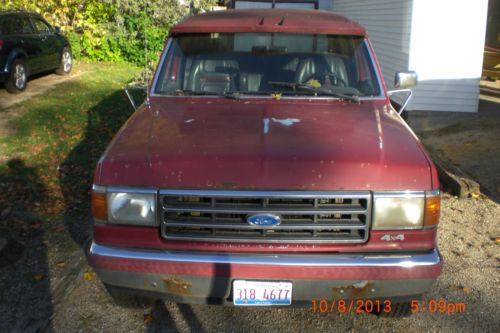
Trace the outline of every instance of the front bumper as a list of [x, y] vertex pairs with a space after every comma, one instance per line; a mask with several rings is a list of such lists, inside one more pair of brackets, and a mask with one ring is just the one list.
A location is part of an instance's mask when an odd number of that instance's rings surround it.
[[232, 304], [232, 282], [236, 279], [273, 281], [289, 281], [293, 283], [293, 303], [309, 302], [313, 299], [403, 299], [421, 294], [429, 290], [442, 270], [442, 259], [437, 249], [424, 253], [402, 254], [397, 253], [383, 254], [244, 254], [130, 249], [105, 246], [92, 242], [89, 251], [89, 262], [104, 283], [142, 294], [152, 293], [178, 302]]

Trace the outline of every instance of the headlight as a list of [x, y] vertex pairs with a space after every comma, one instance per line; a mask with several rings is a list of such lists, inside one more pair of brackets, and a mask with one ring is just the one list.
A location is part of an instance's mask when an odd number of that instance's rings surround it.
[[157, 226], [156, 211], [156, 191], [145, 189], [134, 189], [94, 186], [92, 198], [92, 209], [94, 214], [94, 218], [99, 221], [120, 224], [126, 224], [148, 226]]
[[410, 193], [397, 194], [397, 195], [389, 193], [375, 193], [374, 198], [374, 215], [372, 228], [375, 230], [394, 229], [421, 229], [423, 226], [424, 216], [425, 196], [424, 192], [413, 193], [409, 192]]

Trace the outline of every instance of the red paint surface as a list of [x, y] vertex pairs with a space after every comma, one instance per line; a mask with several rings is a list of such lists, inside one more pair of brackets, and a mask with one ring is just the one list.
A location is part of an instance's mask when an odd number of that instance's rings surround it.
[[270, 32], [313, 33], [366, 36], [366, 30], [358, 24], [347, 19], [343, 16], [331, 12], [312, 10], [290, 9], [274, 9], [270, 10], [262, 9], [240, 9], [238, 10], [216, 11], [194, 16], [176, 25], [170, 30], [171, 34], [182, 33], [205, 32]]
[[[214, 251], [221, 252], [265, 252], [269, 253], [276, 252], [358, 252], [412, 251], [423, 251], [435, 248], [436, 229], [421, 231], [371, 231], [369, 240], [362, 244], [267, 244], [245, 243], [213, 242], [175, 241], [167, 241], [160, 236], [159, 228], [145, 228], [129, 226], [104, 226], [100, 225], [94, 227], [94, 239], [98, 244], [122, 247], [147, 248], [181, 250]], [[405, 241], [380, 241], [382, 235], [393, 235], [404, 234]]]
[[430, 266], [404, 267], [387, 267], [331, 266], [287, 266], [232, 264], [196, 263], [149, 260], [137, 260], [96, 256], [90, 255], [89, 260], [90, 265], [97, 269], [172, 275], [181, 276], [203, 276], [212, 277], [216, 276], [236, 278], [277, 279], [336, 280], [389, 280], [412, 279], [424, 279], [435, 278], [441, 274], [442, 268], [442, 263]]
[[[437, 186], [431, 182], [431, 165], [418, 140], [411, 134], [403, 120], [386, 106], [384, 101], [363, 101], [359, 104], [335, 100], [273, 100], [269, 98], [232, 100], [220, 98], [191, 98], [157, 97], [152, 99], [150, 108], [144, 107], [137, 111], [117, 135], [105, 155], [95, 179], [95, 184], [138, 186], [162, 188], [293, 190], [429, 190]], [[288, 127], [273, 120], [293, 118], [301, 121]], [[264, 119], [270, 119], [269, 132], [264, 133]]]

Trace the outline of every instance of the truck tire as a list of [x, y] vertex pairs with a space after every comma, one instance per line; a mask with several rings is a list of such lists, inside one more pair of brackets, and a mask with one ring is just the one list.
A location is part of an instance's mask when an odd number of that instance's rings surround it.
[[56, 74], [61, 75], [68, 75], [71, 71], [73, 62], [71, 49], [68, 46], [64, 47], [62, 52], [61, 55], [60, 65], [59, 66], [56, 70]]
[[386, 312], [382, 311], [377, 313], [378, 317], [391, 318], [401, 318], [410, 316], [412, 314], [411, 309], [410, 303], [408, 302], [404, 302], [400, 303], [392, 303], [390, 312]]
[[124, 289], [106, 284], [104, 285], [113, 303], [121, 307], [126, 308], [145, 308], [152, 305], [154, 303], [154, 299], [142, 296], [134, 295], [126, 293]]
[[26, 63], [24, 59], [18, 58], [13, 61], [10, 74], [5, 84], [5, 88], [9, 93], [13, 93], [15, 94], [20, 93], [26, 89], [28, 77], [28, 72]]

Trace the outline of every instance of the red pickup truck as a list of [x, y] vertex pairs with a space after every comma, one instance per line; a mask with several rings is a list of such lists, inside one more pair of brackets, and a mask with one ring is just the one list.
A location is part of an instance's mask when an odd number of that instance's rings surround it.
[[[376, 300], [393, 302], [390, 308], [378, 309], [381, 315], [394, 316], [409, 313], [409, 302], [429, 290], [442, 269], [442, 259], [435, 245], [440, 206], [439, 183], [435, 167], [418, 139], [393, 107], [365, 28], [332, 12], [270, 9], [266, 10], [232, 10], [208, 13], [189, 18], [172, 28], [149, 91], [149, 98], [130, 118], [115, 137], [97, 164], [92, 193], [92, 209], [95, 222], [93, 240], [88, 252], [90, 263], [113, 297], [123, 300], [125, 294], [158, 297], [182, 302], [233, 305], [307, 305], [316, 300]], [[403, 88], [416, 83], [415, 74], [398, 72], [396, 85]]]

